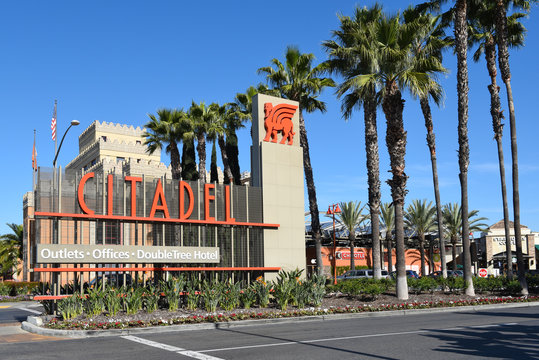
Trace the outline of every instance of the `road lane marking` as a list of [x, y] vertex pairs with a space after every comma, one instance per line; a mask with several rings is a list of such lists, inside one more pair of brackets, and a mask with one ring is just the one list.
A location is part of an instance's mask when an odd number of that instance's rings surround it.
[[41, 315], [42, 313], [42, 311], [39, 311], [27, 308], [16, 308], [16, 309], [30, 312], [32, 313]]
[[377, 334], [372, 334], [342, 337], [305, 340], [292, 341], [276, 343], [253, 345], [226, 348], [203, 350], [197, 351], [203, 353], [218, 351], [235, 350], [241, 349], [256, 348], [266, 347], [287, 345], [296, 344], [307, 344], [321, 342], [356, 339], [376, 337], [401, 335], [423, 333], [431, 332], [427, 330], [416, 330], [418, 331], [400, 332]]
[[122, 338], [136, 342], [149, 346], [150, 346], [162, 349], [168, 351], [175, 352], [184, 351], [185, 349], [172, 346], [156, 342], [138, 337], [134, 336], [126, 335], [128, 336], [122, 336]]
[[0, 306], [0, 309], [10, 308], [12, 306]]
[[149, 346], [176, 353], [189, 357], [200, 360], [224, 360], [219, 358], [193, 351], [187, 350], [186, 349], [173, 346], [153, 341], [138, 337], [129, 335], [125, 336], [122, 336], [122, 338]]

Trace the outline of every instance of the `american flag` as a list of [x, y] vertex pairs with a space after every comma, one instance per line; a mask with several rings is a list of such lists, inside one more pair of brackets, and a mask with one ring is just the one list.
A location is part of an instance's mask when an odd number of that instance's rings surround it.
[[56, 139], [56, 116], [53, 116], [52, 119], [51, 124], [52, 136], [52, 140], [55, 141]]
[[35, 143], [35, 129], [34, 132], [34, 141], [32, 155], [32, 167], [34, 171], [37, 171], [37, 153]]
[[55, 100], [55, 102], [53, 116], [51, 122], [52, 140], [55, 141], [56, 141], [56, 123], [57, 113], [56, 108], [57, 104]]

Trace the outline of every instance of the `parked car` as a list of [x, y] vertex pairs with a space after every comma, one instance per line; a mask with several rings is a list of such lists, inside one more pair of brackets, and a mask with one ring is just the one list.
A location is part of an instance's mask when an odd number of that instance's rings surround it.
[[[373, 270], [371, 269], [361, 269], [357, 270], [349, 270], [343, 274], [339, 276], [337, 276], [337, 280], [348, 280], [352, 279], [369, 278], [373, 278]], [[387, 271], [388, 270], [381, 270], [381, 274], [382, 278], [387, 278], [389, 275]]]
[[[114, 274], [105, 274], [105, 280], [107, 285], [111, 286], [120, 287], [124, 285], [124, 275], [125, 275], [125, 285], [129, 286], [132, 285], [133, 280], [130, 274], [124, 274], [112, 273]], [[88, 285], [92, 287], [97, 284], [101, 284], [102, 282], [102, 276], [98, 276], [94, 278], [93, 278]]]
[[[447, 276], [450, 277], [463, 277], [463, 271], [461, 270], [447, 270]], [[435, 271], [435, 272], [429, 275], [429, 276], [434, 278], [438, 278], [442, 277], [442, 271]]]
[[[408, 278], [413, 278], [418, 279], [419, 277], [419, 276], [416, 271], [412, 270], [406, 270], [406, 274]], [[396, 279], [397, 275], [396, 271], [392, 271], [390, 275], [392, 279]]]

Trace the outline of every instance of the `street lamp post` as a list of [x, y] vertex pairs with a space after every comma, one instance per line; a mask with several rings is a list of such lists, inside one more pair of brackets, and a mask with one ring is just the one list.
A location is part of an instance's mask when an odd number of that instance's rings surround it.
[[[56, 176], [57, 176], [56, 167], [56, 161], [58, 157], [62, 145], [67, 133], [72, 126], [76, 126], [81, 123], [77, 120], [72, 120], [69, 127], [67, 128], [62, 137], [60, 144], [56, 150], [55, 155], [53, 161], [53, 177], [52, 181], [53, 193], [53, 202], [52, 200], [53, 208], [53, 212], [60, 211], [59, 206], [61, 201], [59, 192], [56, 185], [57, 181]], [[53, 236], [52, 243], [55, 244], [59, 243], [59, 227], [58, 218], [53, 219]], [[54, 295], [58, 295], [59, 291], [58, 273], [54, 273], [53, 278], [53, 291]], [[54, 206], [57, 200], [58, 208], [57, 210]]]
[[332, 215], [333, 225], [333, 255], [332, 253], [333, 261], [333, 274], [334, 284], [337, 284], [336, 265], [336, 247], [335, 226], [335, 214], [341, 213], [341, 211], [338, 204], [333, 204], [328, 207], [327, 215]]

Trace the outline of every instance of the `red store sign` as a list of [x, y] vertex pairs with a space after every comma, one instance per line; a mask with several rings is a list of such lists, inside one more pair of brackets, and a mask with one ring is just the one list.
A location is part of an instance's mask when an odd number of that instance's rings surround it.
[[[336, 252], [336, 258], [339, 259], [346, 260], [350, 260], [351, 258], [351, 252], [349, 251], [338, 251], [340, 252]], [[362, 252], [354, 252], [354, 259], [357, 260], [361, 260], [365, 259], [365, 254]]]

